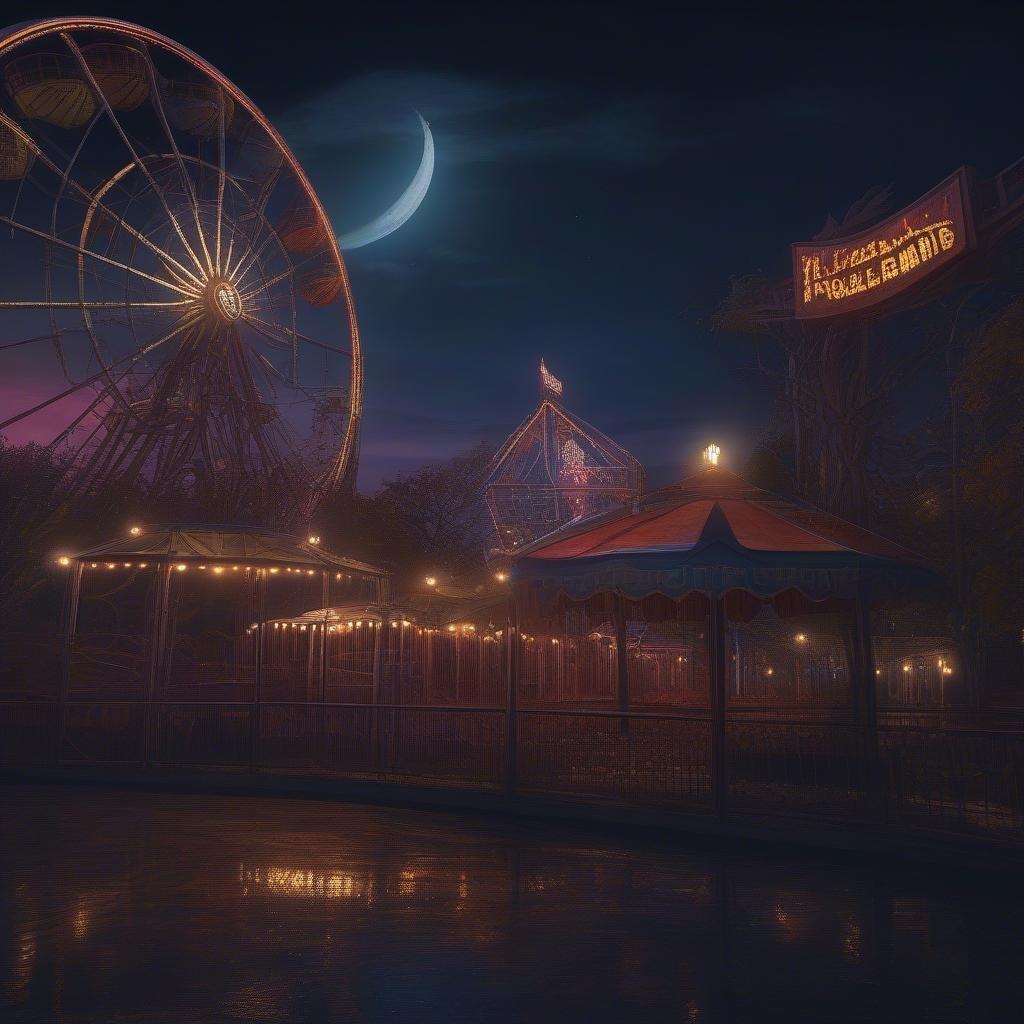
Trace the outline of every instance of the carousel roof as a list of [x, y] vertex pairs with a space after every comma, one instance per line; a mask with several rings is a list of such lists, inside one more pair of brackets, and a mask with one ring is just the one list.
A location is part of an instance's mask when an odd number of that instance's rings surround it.
[[809, 506], [797, 504], [750, 485], [736, 475], [713, 466], [672, 486], [647, 494], [632, 508], [548, 536], [519, 554], [519, 558], [553, 561], [636, 555], [684, 555], [687, 562], [712, 546], [725, 546], [756, 560], [773, 555], [835, 556], [835, 561], [882, 559], [920, 566], [922, 560], [909, 550], [861, 528]]
[[186, 561], [242, 561], [256, 565], [278, 564], [334, 571], [354, 572], [371, 576], [384, 576], [384, 570], [371, 565], [332, 554], [292, 536], [254, 527], [191, 525], [166, 525], [145, 528], [139, 535], [119, 538], [75, 554], [75, 560], [140, 559]]

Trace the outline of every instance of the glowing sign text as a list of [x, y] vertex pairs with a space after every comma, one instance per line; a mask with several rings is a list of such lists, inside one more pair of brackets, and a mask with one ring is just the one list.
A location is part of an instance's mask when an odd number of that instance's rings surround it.
[[970, 221], [964, 205], [965, 172], [959, 171], [921, 200], [877, 227], [845, 239], [793, 245], [794, 297], [796, 318], [808, 318], [834, 316], [880, 303], [916, 284], [969, 248], [973, 240]]

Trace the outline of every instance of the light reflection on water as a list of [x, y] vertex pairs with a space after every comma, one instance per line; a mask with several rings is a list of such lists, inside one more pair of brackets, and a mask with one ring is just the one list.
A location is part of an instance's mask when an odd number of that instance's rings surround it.
[[975, 1021], [1014, 1019], [1024, 991], [1018, 967], [1024, 948], [1017, 887], [1004, 876], [937, 870], [743, 845], [628, 838], [624, 835], [328, 802], [28, 787], [0, 789], [0, 1021], [24, 1021], [417, 1021]]

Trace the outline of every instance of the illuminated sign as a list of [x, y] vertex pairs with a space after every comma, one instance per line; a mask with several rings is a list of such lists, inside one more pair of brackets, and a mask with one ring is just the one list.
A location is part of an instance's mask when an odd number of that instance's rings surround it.
[[973, 246], [973, 234], [967, 198], [966, 172], [961, 169], [911, 206], [876, 227], [847, 238], [811, 243], [799, 243], [792, 245], [795, 313], [796, 318], [828, 317], [863, 309], [882, 302], [917, 284]]

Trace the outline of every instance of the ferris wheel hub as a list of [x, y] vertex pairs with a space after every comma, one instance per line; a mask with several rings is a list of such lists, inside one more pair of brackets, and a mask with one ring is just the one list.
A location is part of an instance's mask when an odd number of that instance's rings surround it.
[[216, 280], [209, 284], [207, 290], [208, 304], [213, 312], [221, 318], [229, 322], [237, 321], [242, 316], [242, 303], [240, 294], [234, 284], [227, 280]]

